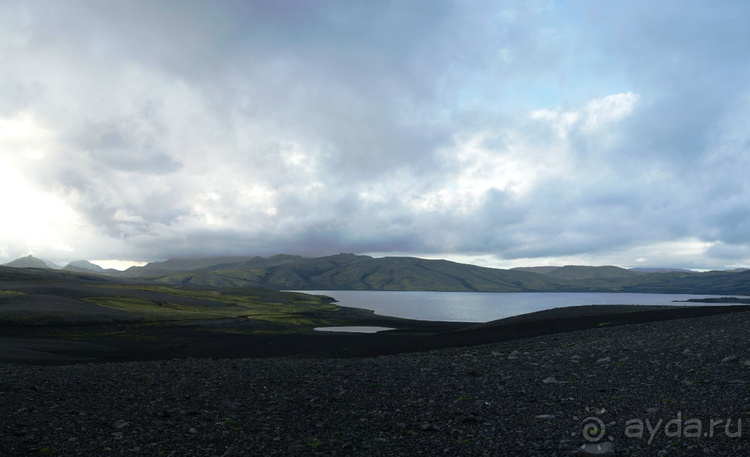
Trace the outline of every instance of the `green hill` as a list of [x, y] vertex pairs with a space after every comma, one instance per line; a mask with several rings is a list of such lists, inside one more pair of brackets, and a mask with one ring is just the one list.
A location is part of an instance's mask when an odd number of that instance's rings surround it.
[[340, 254], [318, 258], [304, 258], [292, 256], [276, 256], [266, 259], [257, 258], [238, 264], [217, 266], [185, 272], [165, 274], [150, 278], [154, 282], [166, 284], [182, 284], [223, 287], [265, 286], [280, 289], [318, 290], [322, 289], [339, 290], [416, 290], [451, 291], [505, 291], [554, 290], [558, 285], [558, 281], [534, 273], [487, 268], [441, 260], [429, 260], [407, 257], [375, 258], [350, 254]]
[[[258, 287], [281, 290], [379, 290], [424, 291], [503, 292], [610, 292], [750, 295], [750, 270], [714, 271], [701, 273], [688, 271], [650, 272], [628, 270], [612, 266], [576, 266], [517, 268], [509, 270], [483, 267], [444, 260], [432, 260], [409, 257], [394, 257], [374, 258], [369, 256], [349, 254], [340, 254], [316, 258], [308, 258], [292, 255], [279, 255], [268, 257], [247, 257], [234, 256], [167, 260], [129, 269], [123, 272], [104, 270], [89, 262], [82, 261], [69, 263], [65, 270], [71, 273], [88, 274], [106, 274], [155, 284], [218, 288], [235, 288]], [[9, 263], [8, 266], [49, 270], [49, 266], [45, 261], [29, 256]]]
[[632, 278], [644, 274], [637, 272], [613, 266], [578, 266], [568, 265], [570, 266], [559, 267], [544, 274], [549, 277], [567, 280], [602, 279], [603, 278]]
[[[508, 292], [614, 292], [724, 294], [750, 295], [750, 271], [738, 271], [698, 273], [694, 272], [646, 273], [609, 266], [594, 267], [586, 266], [544, 267], [544, 269], [514, 269], [508, 270], [482, 267], [443, 260], [429, 260], [410, 257], [390, 257], [378, 258], [349, 254], [312, 258], [285, 255], [266, 258], [257, 257], [205, 266], [205, 262], [193, 262], [192, 266], [201, 266], [192, 270], [166, 272], [161, 263], [150, 264], [138, 271], [140, 277], [159, 284], [219, 287], [262, 287], [293, 290], [386, 290]], [[153, 272], [151, 276], [144, 275], [149, 271]]]
[[141, 267], [131, 267], [117, 275], [128, 278], [143, 278], [182, 272], [193, 271], [236, 270], [244, 270], [258, 268], [265, 268], [286, 263], [291, 263], [305, 260], [305, 257], [281, 254], [265, 258], [257, 256], [253, 257], [243, 256], [233, 256], [171, 259], [161, 262], [153, 262]]
[[[320, 325], [341, 325], [347, 314], [339, 312], [340, 308], [331, 304], [327, 297], [283, 292], [262, 288], [222, 289], [173, 286], [165, 286], [114, 278], [91, 273], [83, 274], [70, 271], [47, 269], [0, 267], [0, 326], [11, 327], [60, 327], [64, 331], [67, 326], [134, 323], [167, 325], [216, 320], [227, 320], [255, 328], [282, 327], [286, 329], [301, 327], [308, 329]], [[355, 312], [355, 315], [367, 316], [368, 312]], [[95, 333], [101, 329], [91, 329]]]

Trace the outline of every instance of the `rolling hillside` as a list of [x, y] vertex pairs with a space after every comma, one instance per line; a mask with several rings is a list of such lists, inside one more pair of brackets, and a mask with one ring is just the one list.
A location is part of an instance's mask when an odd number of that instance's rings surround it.
[[[341, 254], [318, 258], [304, 258], [293, 256], [276, 256], [268, 258], [255, 258], [235, 263], [228, 263], [190, 270], [152, 276], [148, 280], [162, 284], [225, 287], [266, 287], [278, 289], [301, 290], [407, 290], [509, 292], [618, 292], [717, 294], [750, 295], [750, 272], [737, 271], [696, 273], [692, 272], [644, 273], [613, 267], [570, 266], [553, 268], [542, 273], [520, 269], [507, 270], [481, 267], [442, 260], [430, 260], [408, 257], [375, 258], [350, 254]], [[156, 264], [152, 271], [160, 271]]]
[[486, 291], [554, 290], [557, 286], [557, 281], [532, 273], [485, 268], [442, 260], [428, 260], [404, 257], [378, 258], [348, 254], [309, 259], [274, 259], [269, 262], [262, 262], [258, 259], [240, 264], [169, 274], [151, 278], [152, 281], [167, 284], [185, 284], [207, 286], [237, 287], [255, 285], [284, 289], [312, 290], [317, 289], [382, 290]]
[[591, 266], [574, 266], [570, 265], [557, 268], [544, 274], [548, 277], [566, 280], [575, 280], [598, 279], [607, 278], [612, 279], [616, 278], [620, 279], [631, 278], [644, 274], [638, 272], [613, 266], [601, 266], [597, 267]]
[[[610, 266], [574, 266], [517, 268], [508, 270], [482, 267], [443, 260], [430, 260], [411, 257], [394, 257], [374, 258], [369, 256], [349, 254], [339, 254], [317, 258], [307, 258], [291, 255], [279, 255], [268, 257], [240, 257], [236, 256], [183, 259], [174, 259], [131, 268], [123, 272], [102, 269], [88, 262], [78, 261], [67, 265], [64, 271], [113, 276], [157, 284], [220, 288], [261, 287], [280, 290], [382, 290], [508, 292], [622, 292], [750, 295], [750, 271], [746, 270], [699, 272], [659, 270], [655, 272], [636, 271]], [[39, 259], [25, 258], [10, 263], [16, 266], [29, 265], [43, 269], [50, 268]]]

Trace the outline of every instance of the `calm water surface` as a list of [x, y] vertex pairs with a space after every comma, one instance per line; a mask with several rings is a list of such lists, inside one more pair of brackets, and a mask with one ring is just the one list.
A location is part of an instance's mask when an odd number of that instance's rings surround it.
[[384, 331], [395, 330], [389, 327], [369, 326], [335, 326], [333, 327], [317, 327], [313, 329], [316, 331], [332, 332], [347, 333], [376, 333]]
[[353, 291], [322, 290], [318, 291], [299, 291], [330, 296], [338, 300], [338, 305], [372, 310], [381, 315], [423, 320], [477, 322], [484, 322], [527, 313], [560, 307], [597, 304], [685, 305], [692, 305], [684, 303], [673, 303], [674, 300], [686, 300], [691, 298], [720, 297], [715, 295], [603, 293], [536, 293], [446, 292], [384, 291]]

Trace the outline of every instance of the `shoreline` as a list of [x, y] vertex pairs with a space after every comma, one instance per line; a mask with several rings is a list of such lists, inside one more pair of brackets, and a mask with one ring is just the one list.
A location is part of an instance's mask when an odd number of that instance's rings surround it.
[[263, 328], [253, 321], [213, 323], [209, 325], [194, 323], [188, 325], [118, 324], [58, 327], [0, 327], [0, 346], [4, 349], [0, 356], [0, 362], [33, 365], [64, 365], [68, 364], [165, 360], [190, 357], [216, 359], [269, 358], [277, 357], [298, 358], [330, 358], [369, 357], [383, 355], [420, 352], [457, 347], [473, 346], [608, 326], [618, 326], [750, 311], [749, 305], [701, 306], [587, 305], [551, 309], [481, 324], [471, 323], [410, 320], [380, 316], [355, 308], [342, 307], [346, 316], [345, 325], [390, 327], [396, 330], [374, 333], [319, 332], [310, 329], [303, 331], [273, 327]]

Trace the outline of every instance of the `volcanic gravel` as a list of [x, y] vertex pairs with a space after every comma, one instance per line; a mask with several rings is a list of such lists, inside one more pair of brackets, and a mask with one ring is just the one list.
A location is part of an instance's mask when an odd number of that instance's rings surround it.
[[370, 455], [425, 455], [570, 456], [588, 441], [613, 442], [618, 456], [697, 455], [750, 456], [750, 357], [748, 331], [750, 312], [724, 315], [601, 328], [535, 337], [488, 345], [368, 358], [332, 359], [198, 359], [57, 366], [0, 365], [0, 455], [133, 456]]

